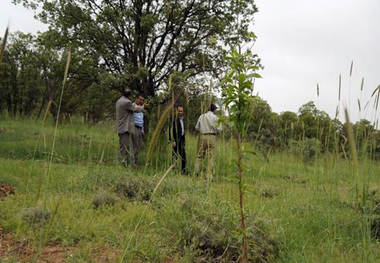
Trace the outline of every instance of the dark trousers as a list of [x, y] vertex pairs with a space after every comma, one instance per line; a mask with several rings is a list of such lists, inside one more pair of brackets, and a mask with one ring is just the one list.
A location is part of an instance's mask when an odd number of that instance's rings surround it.
[[142, 143], [142, 129], [137, 127], [136, 126], [135, 132], [132, 136], [133, 154], [133, 158], [132, 163], [133, 165], [138, 166], [139, 164], [139, 150]]
[[176, 146], [174, 147], [172, 147], [173, 161], [174, 163], [180, 155], [181, 158], [181, 170], [182, 172], [186, 172], [186, 159], [185, 142], [181, 139], [176, 142]]
[[133, 149], [132, 141], [132, 137], [131, 133], [127, 132], [123, 133], [120, 133], [118, 134], [119, 138], [119, 146], [118, 157], [123, 165], [130, 165], [133, 159], [134, 154]]

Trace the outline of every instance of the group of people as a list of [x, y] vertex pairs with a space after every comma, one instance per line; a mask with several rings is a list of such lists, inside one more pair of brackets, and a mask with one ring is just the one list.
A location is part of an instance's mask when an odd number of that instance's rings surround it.
[[[139, 154], [139, 150], [142, 140], [145, 135], [144, 130], [144, 119], [143, 112], [145, 108], [149, 106], [144, 100], [144, 96], [140, 94], [136, 97], [134, 102], [132, 102], [133, 96], [132, 91], [128, 90], [123, 93], [116, 103], [116, 128], [119, 138], [119, 148], [118, 155], [122, 164], [126, 166], [130, 165], [134, 168], [139, 168], [139, 163], [138, 158]], [[203, 114], [199, 117], [195, 127], [199, 133], [199, 137], [196, 162], [195, 161], [194, 175], [197, 176], [201, 173], [203, 161], [207, 155], [207, 162], [206, 179], [212, 180], [213, 159], [213, 155], [215, 147], [216, 135], [221, 132], [221, 126], [218, 122], [218, 117], [214, 114], [217, 110], [217, 105], [211, 104], [209, 111]], [[189, 175], [186, 163], [186, 142], [184, 116], [184, 107], [177, 104], [174, 116], [171, 118], [169, 128], [169, 139], [172, 149], [173, 162], [177, 162], [180, 157], [182, 174]]]

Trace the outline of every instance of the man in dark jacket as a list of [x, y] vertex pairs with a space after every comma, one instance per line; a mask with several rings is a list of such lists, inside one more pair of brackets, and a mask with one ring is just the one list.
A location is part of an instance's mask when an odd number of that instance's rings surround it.
[[173, 162], [177, 160], [178, 156], [182, 157], [181, 158], [181, 170], [182, 174], [187, 174], [186, 165], [185, 137], [184, 113], [184, 109], [182, 105], [177, 105], [176, 109], [176, 113], [174, 117], [170, 122], [169, 133], [169, 142], [171, 143], [173, 156]]

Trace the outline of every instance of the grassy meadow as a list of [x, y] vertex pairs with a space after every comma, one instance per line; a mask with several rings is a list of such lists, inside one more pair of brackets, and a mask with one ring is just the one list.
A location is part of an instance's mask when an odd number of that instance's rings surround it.
[[[55, 125], [29, 119], [15, 119], [0, 118], [0, 183], [14, 187], [15, 194], [2, 197], [0, 203], [0, 262], [235, 262], [239, 260], [241, 236], [239, 229], [238, 199], [236, 177], [235, 140], [218, 136], [215, 160], [215, 177], [207, 192], [202, 178], [181, 175], [177, 168], [171, 169], [171, 151], [164, 134], [157, 144], [152, 159], [145, 167], [149, 138], [145, 142], [140, 158], [142, 164], [140, 169], [124, 168], [115, 160], [119, 141], [113, 129], [113, 122], [105, 122], [90, 126], [79, 121], [68, 124]], [[380, 262], [380, 191], [380, 165], [370, 160], [360, 159], [358, 164], [352, 164], [345, 158], [320, 153], [313, 161], [304, 162], [302, 156], [295, 154], [290, 150], [282, 152], [273, 152], [269, 157], [269, 162], [260, 154], [244, 156], [245, 205], [249, 246], [249, 262]], [[192, 172], [195, 159], [197, 137], [188, 135], [187, 144], [188, 168]]]

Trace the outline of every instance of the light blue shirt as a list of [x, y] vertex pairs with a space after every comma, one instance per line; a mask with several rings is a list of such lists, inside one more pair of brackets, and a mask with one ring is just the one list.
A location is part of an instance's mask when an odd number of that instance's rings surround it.
[[142, 129], [143, 134], [144, 132], [144, 123], [143, 112], [135, 112], [133, 113], [134, 119], [134, 123], [135, 125], [141, 127]]

